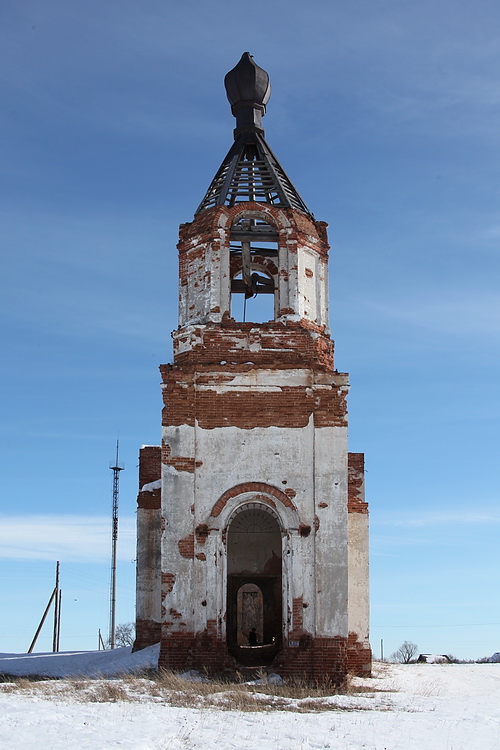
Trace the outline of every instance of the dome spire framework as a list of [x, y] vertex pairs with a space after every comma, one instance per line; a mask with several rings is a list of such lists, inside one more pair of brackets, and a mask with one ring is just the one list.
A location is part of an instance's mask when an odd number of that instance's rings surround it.
[[209, 208], [222, 205], [233, 206], [239, 202], [254, 201], [282, 207], [297, 209], [312, 216], [312, 214], [266, 142], [262, 125], [262, 120], [270, 94], [269, 78], [267, 73], [254, 63], [253, 59], [247, 51], [242, 56], [237, 66], [225, 76], [225, 85], [232, 112], [236, 118], [235, 141], [222, 163], [197, 210], [196, 214]]

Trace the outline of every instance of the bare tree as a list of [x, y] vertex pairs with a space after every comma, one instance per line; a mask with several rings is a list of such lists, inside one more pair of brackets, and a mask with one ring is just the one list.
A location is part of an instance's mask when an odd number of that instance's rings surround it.
[[391, 655], [391, 661], [402, 663], [406, 664], [410, 662], [416, 654], [418, 650], [418, 646], [412, 642], [404, 641], [402, 645]]
[[134, 623], [124, 623], [116, 625], [115, 634], [115, 643], [117, 647], [131, 646], [134, 642], [135, 638], [135, 628]]

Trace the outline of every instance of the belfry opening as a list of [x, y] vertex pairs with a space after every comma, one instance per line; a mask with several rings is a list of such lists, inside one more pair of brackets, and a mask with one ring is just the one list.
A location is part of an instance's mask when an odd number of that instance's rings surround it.
[[[179, 301], [178, 326], [173, 332], [174, 362], [160, 365], [163, 399], [161, 444], [140, 449], [137, 535], [136, 650], [160, 641], [160, 667], [218, 673], [264, 668], [313, 681], [340, 682], [348, 672], [370, 674], [368, 555], [368, 508], [364, 493], [364, 455], [348, 451], [347, 431], [348, 374], [335, 369], [328, 305], [329, 248], [326, 223], [316, 220], [265, 140], [262, 122], [270, 96], [269, 76], [247, 52], [225, 78], [226, 91], [236, 123], [233, 143], [190, 222], [181, 224], [178, 247]], [[264, 312], [256, 313], [261, 302], [267, 302]]]
[[237, 219], [231, 228], [230, 240], [231, 306], [231, 316], [235, 319], [244, 322], [262, 322], [275, 319], [277, 314], [278, 234], [275, 228], [269, 225], [263, 216], [254, 213]]

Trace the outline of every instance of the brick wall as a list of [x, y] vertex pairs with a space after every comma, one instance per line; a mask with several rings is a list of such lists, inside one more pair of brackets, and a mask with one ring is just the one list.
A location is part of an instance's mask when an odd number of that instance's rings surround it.
[[161, 624], [150, 620], [136, 619], [136, 635], [133, 647], [133, 651], [139, 650], [160, 642], [161, 636]]
[[229, 318], [218, 324], [206, 324], [202, 326], [193, 326], [193, 330], [180, 330], [174, 334], [174, 360], [176, 364], [185, 366], [194, 365], [218, 365], [222, 360], [228, 364], [228, 371], [234, 371], [234, 365], [245, 365], [251, 356], [251, 369], [258, 367], [285, 368], [311, 367], [330, 372], [334, 372], [334, 345], [332, 339], [320, 328], [312, 323], [304, 321], [268, 322], [259, 324], [251, 323], [239, 323]]
[[353, 513], [359, 513], [368, 514], [368, 504], [365, 500], [364, 458], [364, 453], [348, 453], [348, 512]]
[[161, 477], [161, 450], [159, 446], [143, 446], [139, 452], [139, 491], [146, 484], [148, 484], [157, 480]]
[[350, 673], [360, 676], [371, 676], [372, 654], [370, 646], [365, 643], [361, 643], [358, 639], [356, 633], [349, 633], [347, 641], [347, 668]]
[[[286, 646], [280, 650], [271, 665], [267, 667], [267, 671], [275, 671], [284, 677], [299, 677], [310, 683], [340, 684], [346, 677], [348, 670], [348, 648], [347, 639], [338, 637], [334, 638], [315, 638], [305, 635], [294, 646]], [[204, 632], [196, 634], [186, 632], [171, 634], [163, 634], [158, 667], [176, 671], [194, 669], [211, 674], [224, 673], [234, 675], [241, 667], [229, 652], [226, 644], [217, 637], [214, 624]], [[356, 671], [361, 675], [367, 672]]]
[[139, 458], [139, 485], [137, 519], [137, 554], [136, 585], [136, 636], [133, 650], [138, 650], [159, 642], [161, 635], [161, 626], [158, 618], [153, 617], [155, 610], [159, 608], [160, 594], [159, 584], [161, 517], [161, 488], [142, 491], [142, 487], [160, 479], [161, 475], [161, 446], [145, 446], [140, 449]]
[[[306, 427], [312, 414], [316, 427], [345, 426], [347, 418], [346, 398], [347, 392], [347, 376], [337, 373], [329, 376], [329, 382], [315, 388], [313, 384], [308, 387], [302, 386], [294, 387], [283, 385], [279, 389], [273, 388], [257, 387], [252, 391], [228, 387], [221, 392], [217, 389], [226, 379], [224, 372], [206, 369], [196, 370], [188, 366], [162, 365], [160, 368], [163, 380], [163, 425], [194, 425], [195, 417], [201, 429], [211, 429], [216, 427], [235, 426], [246, 429], [257, 427]], [[188, 471], [194, 459], [186, 456], [184, 460]], [[170, 458], [164, 462], [179, 460]]]

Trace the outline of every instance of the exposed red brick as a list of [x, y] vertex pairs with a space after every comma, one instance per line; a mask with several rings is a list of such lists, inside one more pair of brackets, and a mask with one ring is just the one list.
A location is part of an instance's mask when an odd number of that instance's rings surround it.
[[[229, 313], [216, 306], [210, 311], [223, 322], [198, 325], [174, 333], [174, 364], [161, 366], [164, 404], [162, 424], [168, 427], [199, 425], [203, 430], [231, 426], [247, 429], [262, 427], [302, 428], [312, 421], [315, 427], [346, 426], [347, 375], [334, 371], [333, 344], [326, 329], [307, 319], [259, 324], [235, 322]], [[249, 202], [232, 207], [220, 206], [201, 212], [194, 221], [181, 227], [179, 245], [179, 273], [181, 287], [190, 284], [192, 311], [198, 310], [198, 298], [204, 300], [211, 276], [210, 269], [221, 262], [221, 247], [228, 245], [232, 225], [242, 216], [259, 215], [276, 227], [280, 251], [288, 254], [292, 271], [298, 271], [298, 246], [309, 248], [319, 265], [304, 269], [305, 277], [324, 276], [328, 256], [327, 225], [297, 211]], [[315, 682], [341, 682], [348, 668], [365, 673], [370, 651], [353, 636], [316, 638], [304, 630], [304, 608], [308, 606], [302, 597], [295, 597], [289, 614], [292, 627], [271, 668], [283, 675], [294, 674]], [[221, 621], [208, 620], [202, 633], [188, 632], [182, 613], [166, 604], [163, 619], [160, 665], [171, 669], [197, 669], [216, 672], [238, 668], [221, 633], [225, 613], [221, 613]], [[213, 505], [212, 516], [218, 517], [230, 501], [245, 493], [274, 507], [281, 505], [296, 512], [293, 488], [284, 490], [256, 481], [239, 484], [224, 493]], [[231, 386], [234, 374], [251, 373], [261, 368], [270, 372], [303, 369], [307, 372], [308, 386], [285, 386], [278, 391], [259, 387], [250, 391]], [[201, 551], [211, 530], [206, 524], [199, 524], [194, 532], [178, 542], [179, 553], [185, 558], [206, 561], [206, 554]], [[364, 512], [363, 484], [358, 460], [349, 458], [349, 512]], [[164, 444], [162, 462], [178, 471], [193, 473], [202, 464], [190, 456], [172, 456], [172, 447]], [[278, 269], [273, 259], [262, 256], [259, 264], [272, 278], [289, 278], [286, 269]], [[175, 583], [175, 575], [166, 573], [162, 577], [162, 594], [170, 593]], [[241, 261], [234, 257], [225, 273], [231, 276], [240, 271]], [[205, 594], [196, 591], [196, 606], [206, 606]], [[299, 532], [304, 537], [310, 534], [311, 527], [300, 523]], [[297, 310], [290, 308], [279, 311], [281, 315], [296, 315]], [[190, 499], [186, 499], [186, 514], [195, 512]], [[320, 521], [316, 515], [313, 527], [318, 530]], [[329, 503], [320, 503], [318, 508], [327, 508]], [[226, 532], [219, 530], [224, 543]]]
[[[174, 333], [174, 364], [183, 366], [218, 365], [221, 361], [245, 365], [251, 356], [252, 368], [259, 367], [282, 369], [301, 367], [308, 367], [323, 371], [334, 372], [333, 355], [333, 342], [323, 328], [311, 321], [306, 320], [281, 322], [272, 320], [261, 324], [237, 322], [230, 318], [218, 323], [207, 323], [196, 328], [197, 337], [184, 352], [179, 352], [179, 344], [188, 345], [192, 333]], [[280, 314], [295, 314], [294, 309], [286, 311], [281, 309]], [[161, 366], [162, 373], [167, 366]]]
[[145, 485], [155, 481], [161, 476], [161, 450], [160, 446], [143, 446], [139, 452], [139, 491]]
[[176, 575], [173, 573], [161, 572], [162, 595], [164, 596], [172, 591], [176, 580]]
[[165, 465], [170, 466], [179, 471], [194, 473], [195, 469], [200, 467], [203, 462], [201, 461], [196, 461], [194, 457], [172, 456], [170, 446], [163, 440], [162, 447], [162, 463]]
[[[215, 517], [219, 516], [229, 500], [247, 492], [264, 493], [270, 495], [278, 500], [284, 505], [292, 510], [296, 511], [296, 507], [288, 496], [278, 488], [261, 482], [245, 482], [237, 485], [226, 491], [217, 501], [214, 505], [211, 512], [211, 516]], [[260, 498], [263, 500], [269, 500], [264, 495]]]
[[194, 534], [189, 534], [188, 536], [178, 541], [178, 546], [179, 552], [182, 557], [189, 559], [194, 559]]
[[348, 671], [359, 676], [370, 676], [372, 665], [372, 654], [370, 646], [358, 640], [357, 634], [350, 632], [348, 636], [347, 645], [347, 665]]
[[292, 628], [288, 635], [289, 640], [294, 640], [303, 635], [303, 597], [301, 596], [293, 599], [292, 604]]
[[[313, 414], [315, 426], [346, 426], [346, 377], [342, 374], [333, 374], [330, 387], [313, 388], [282, 386], [280, 391], [259, 389], [251, 392], [230, 387], [220, 393], [214, 388], [222, 382], [227, 382], [228, 372], [248, 372], [253, 368], [247, 364], [240, 369], [233, 365], [225, 366], [222, 372], [219, 365], [217, 370], [201, 368], [195, 371], [186, 366], [182, 367], [165, 365], [161, 367], [164, 383], [163, 393], [165, 406], [163, 412], [163, 426], [194, 425], [195, 415], [200, 427], [204, 429], [232, 426], [248, 429], [273, 426], [282, 427], [305, 427]], [[185, 471], [194, 471], [196, 464], [192, 457], [171, 457], [169, 446], [165, 446], [163, 452], [163, 462]]]
[[[220, 236], [220, 216], [227, 216], [225, 235], [225, 242], [228, 242], [230, 229], [233, 224], [237, 223], [240, 217], [247, 216], [253, 212], [260, 217], [266, 217], [266, 221], [277, 228], [279, 232], [278, 240], [281, 245], [292, 246], [298, 243], [309, 245], [323, 256], [327, 256], [329, 247], [326, 234], [327, 223], [316, 221], [299, 211], [249, 201], [243, 204], [238, 204], [232, 207], [224, 206], [219, 206], [208, 209], [198, 214], [193, 222], [182, 224], [180, 228], [179, 254], [180, 258], [186, 253], [192, 254], [201, 243], [218, 241]], [[280, 215], [285, 216], [291, 227], [283, 227]]]
[[365, 502], [364, 489], [364, 453], [348, 453], [348, 513], [368, 514], [368, 503]]
[[161, 505], [161, 488], [156, 490], [143, 492], [139, 492], [137, 499], [138, 508], [142, 509], [146, 509], [153, 510], [160, 509]]
[[138, 619], [136, 621], [136, 633], [133, 648], [134, 652], [155, 644], [161, 641], [161, 623], [150, 620]]
[[[347, 672], [347, 639], [339, 637], [315, 638], [307, 634], [303, 634], [296, 639], [291, 640], [292, 644], [296, 640], [297, 645], [291, 646], [284, 644], [269, 668], [284, 676], [301, 677], [312, 684], [339, 684], [345, 679]], [[159, 667], [180, 671], [188, 669], [197, 669], [211, 674], [224, 672], [233, 675], [241, 669], [229, 652], [225, 641], [219, 636], [216, 621], [208, 621], [206, 630], [196, 634], [185, 631], [170, 632], [173, 622], [164, 623], [159, 662]]]
[[197, 526], [195, 531], [196, 537], [196, 541], [200, 544], [205, 544], [206, 540], [208, 536], [209, 532], [208, 526], [205, 524], [201, 524]]

